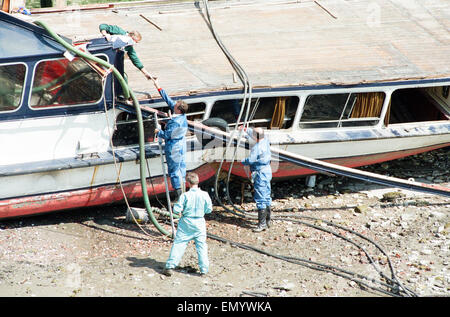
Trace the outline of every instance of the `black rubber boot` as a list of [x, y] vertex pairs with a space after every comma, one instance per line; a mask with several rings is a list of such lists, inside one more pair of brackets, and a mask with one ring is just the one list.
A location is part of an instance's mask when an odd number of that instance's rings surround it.
[[267, 229], [266, 218], [266, 213], [265, 209], [262, 209], [258, 210], [258, 224], [257, 228], [253, 229], [253, 232], [259, 232], [263, 231]]
[[176, 196], [175, 194], [175, 201], [179, 201], [178, 200], [180, 197], [182, 193], [183, 193], [181, 188], [177, 189], [175, 191]]
[[266, 214], [266, 222], [267, 228], [270, 228], [271, 224], [271, 211], [270, 206], [267, 206], [265, 210]]

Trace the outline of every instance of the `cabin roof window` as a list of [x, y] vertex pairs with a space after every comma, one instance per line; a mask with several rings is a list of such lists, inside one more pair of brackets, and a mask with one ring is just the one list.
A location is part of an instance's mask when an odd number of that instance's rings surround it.
[[355, 126], [361, 126], [376, 125], [379, 121], [385, 97], [384, 92], [370, 92], [366, 93], [347, 93], [310, 95], [306, 100], [300, 120], [300, 128], [333, 128]]
[[26, 70], [26, 66], [23, 64], [11, 64], [9, 65], [0, 65], [0, 111], [12, 111], [16, 109], [20, 106], [22, 98], [25, 78]]
[[71, 61], [64, 59], [42, 61], [37, 64], [34, 76], [30, 105], [33, 108], [65, 106], [91, 104], [97, 102], [101, 99], [103, 91], [102, 86], [102, 79], [100, 75], [86, 63], [83, 59], [75, 58]]
[[[282, 96], [278, 97], [256, 97], [252, 98], [249, 113], [248, 122], [251, 127], [260, 127], [268, 129], [286, 129], [291, 127], [292, 125], [299, 102], [299, 97], [295, 96]], [[239, 116], [243, 100], [244, 99], [228, 99], [226, 100], [219, 100], [214, 103], [209, 117], [218, 117], [224, 119], [230, 127], [234, 127]], [[241, 122], [245, 119], [246, 111], [245, 108], [241, 118]]]

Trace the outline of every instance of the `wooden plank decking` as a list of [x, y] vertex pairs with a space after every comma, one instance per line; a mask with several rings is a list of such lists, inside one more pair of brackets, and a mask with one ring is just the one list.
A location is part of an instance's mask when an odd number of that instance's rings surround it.
[[[254, 87], [270, 87], [323, 84], [350, 84], [400, 80], [450, 77], [450, 0], [377, 0], [261, 1], [209, 1], [210, 13], [215, 29], [230, 52], [247, 72]], [[196, 91], [208, 91], [242, 86], [227, 60], [212, 36], [205, 21], [202, 1], [184, 2], [175, 4], [150, 3], [136, 7], [127, 7], [40, 14], [33, 14], [32, 19], [45, 21], [58, 33], [73, 39], [100, 35], [97, 28], [100, 23], [116, 24], [128, 30], [137, 29], [143, 34], [143, 40], [135, 47], [146, 69], [159, 78], [160, 84], [172, 95]], [[127, 59], [126, 68], [131, 86], [137, 91], [155, 94], [154, 86]]]

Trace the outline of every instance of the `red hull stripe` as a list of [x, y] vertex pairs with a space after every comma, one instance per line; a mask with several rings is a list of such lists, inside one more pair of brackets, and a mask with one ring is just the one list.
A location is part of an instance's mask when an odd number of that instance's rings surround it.
[[[362, 166], [370, 165], [383, 162], [397, 159], [430, 151], [448, 146], [450, 146], [450, 143], [416, 149], [401, 151], [384, 153], [372, 155], [351, 157], [345, 158], [328, 159], [324, 161], [334, 164], [352, 168]], [[279, 180], [318, 173], [316, 171], [299, 166], [291, 163], [279, 162], [278, 165], [273, 168], [273, 180]], [[231, 174], [245, 178], [249, 178], [242, 164], [238, 163], [239, 164], [233, 164], [233, 170]], [[224, 170], [228, 171], [230, 167], [230, 163], [227, 162], [222, 165]]]
[[[5, 218], [29, 215], [61, 210], [92, 206], [105, 205], [123, 201], [123, 194], [119, 185], [108, 185], [89, 189], [84, 189], [58, 193], [32, 196], [3, 200], [0, 201], [0, 218]], [[347, 167], [355, 167], [369, 165], [417, 154], [448, 146], [449, 144], [433, 146], [418, 149], [378, 154], [374, 155], [332, 159], [326, 160], [328, 162]], [[290, 163], [280, 162], [273, 174], [273, 179], [278, 180], [307, 175], [316, 173], [316, 171], [298, 166]], [[140, 181], [129, 183], [123, 186], [127, 199], [131, 201], [142, 198], [142, 194]], [[159, 177], [147, 182], [148, 190], [150, 196], [158, 195], [165, 192], [165, 186], [163, 177]], [[206, 164], [194, 171], [200, 175], [200, 181], [203, 182], [213, 177], [216, 173], [215, 164], [208, 165]], [[248, 178], [242, 164], [233, 164], [233, 175], [245, 178]], [[226, 161], [223, 165], [223, 168], [226, 172], [230, 166]], [[168, 189], [172, 190], [170, 184]]]
[[[107, 185], [107, 186], [63, 192], [51, 194], [39, 195], [3, 200], [0, 201], [0, 218], [6, 218], [30, 215], [62, 210], [110, 204], [124, 201], [123, 192], [119, 185]], [[131, 201], [142, 198], [141, 181], [123, 184], [123, 189], [128, 200]], [[161, 176], [146, 182], [149, 196], [159, 195], [165, 192], [165, 187], [164, 178]], [[216, 170], [211, 166], [206, 164], [194, 171], [199, 174], [201, 183], [215, 176]], [[169, 190], [173, 190], [170, 184], [169, 179]]]

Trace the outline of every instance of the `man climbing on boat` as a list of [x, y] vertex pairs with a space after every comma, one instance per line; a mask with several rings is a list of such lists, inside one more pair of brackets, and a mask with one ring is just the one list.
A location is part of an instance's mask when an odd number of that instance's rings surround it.
[[271, 188], [272, 170], [270, 165], [271, 157], [270, 143], [268, 139], [264, 134], [264, 130], [261, 128], [245, 128], [246, 133], [245, 138], [252, 139], [255, 143], [251, 148], [249, 157], [246, 158], [241, 161], [242, 164], [250, 166], [250, 170], [252, 174], [252, 178], [254, 189], [254, 198], [258, 212], [258, 226], [252, 231], [257, 232], [266, 230], [271, 225]]
[[167, 95], [164, 89], [159, 86], [157, 79], [152, 78], [154, 84], [161, 96], [168, 105], [170, 109], [174, 114], [170, 115], [170, 119], [166, 124], [164, 130], [160, 129], [155, 129], [155, 136], [165, 139], [165, 152], [168, 171], [172, 186], [176, 190], [177, 200], [185, 190], [186, 165], [185, 161], [186, 151], [186, 138], [185, 138], [188, 128], [187, 119], [185, 114], [188, 110], [188, 104], [181, 100], [175, 101]]
[[140, 70], [144, 75], [147, 79], [151, 79], [152, 75], [144, 68], [144, 66], [138, 57], [133, 45], [139, 43], [142, 39], [141, 34], [137, 31], [132, 31], [128, 32], [118, 26], [114, 25], [104, 24], [100, 24], [99, 29], [101, 33], [105, 38], [108, 41], [113, 43], [113, 48], [121, 48], [123, 47], [134, 66]]

